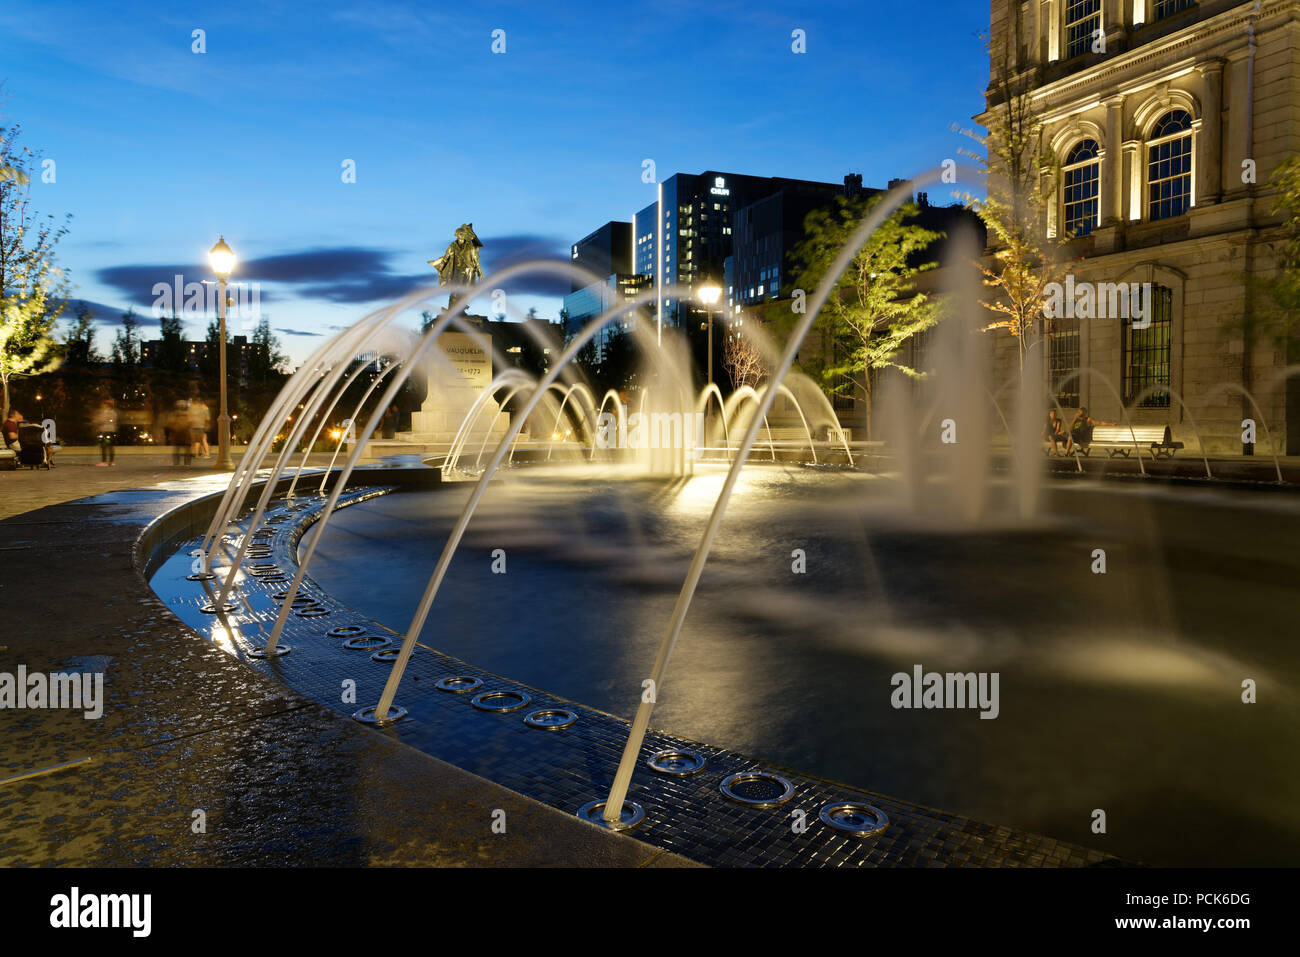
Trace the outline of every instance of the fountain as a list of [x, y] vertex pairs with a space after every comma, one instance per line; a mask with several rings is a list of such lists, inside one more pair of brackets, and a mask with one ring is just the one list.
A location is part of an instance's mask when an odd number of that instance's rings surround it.
[[[1134, 577], [1077, 578], [1063, 555], [1089, 554], [1092, 544], [1112, 548], [1113, 561], [1148, 562], [1150, 542], [1125, 540], [1128, 548], [1111, 546], [1114, 537], [1155, 524], [1139, 519], [1150, 502], [1086, 487], [1060, 492], [1043, 482], [1041, 355], [1031, 349], [1006, 409], [993, 391], [988, 339], [979, 331], [978, 290], [972, 275], [958, 275], [948, 294], [954, 306], [931, 341], [932, 376], [919, 383], [884, 374], [877, 383], [879, 433], [889, 451], [888, 469], [862, 470], [862, 448], [854, 449], [838, 427], [832, 408], [792, 367], [797, 352], [840, 272], [878, 222], [909, 196], [912, 184], [895, 189], [856, 231], [779, 351], [748, 323], [756, 347], [768, 358], [766, 380], [727, 395], [713, 383], [700, 388], [682, 343], [669, 331], [638, 321], [629, 334], [643, 347], [640, 396], [628, 402], [609, 390], [600, 399], [573, 373], [573, 358], [608, 323], [630, 316], [661, 294], [653, 289], [614, 307], [581, 329], [538, 376], [507, 367], [466, 411], [438, 467], [450, 486], [438, 495], [441, 551], [392, 647], [381, 648], [363, 623], [330, 635], [353, 643], [349, 650], [372, 649], [375, 664], [389, 669], [377, 696], [358, 701], [354, 717], [386, 729], [418, 705], [410, 679], [416, 649], [465, 640], [469, 659], [480, 630], [457, 608], [477, 590], [485, 605], [506, 604], [504, 597], [451, 565], [463, 543], [491, 544], [473, 537], [475, 518], [492, 512], [494, 529], [527, 528], [526, 541], [543, 540], [542, 529], [558, 524], [580, 548], [549, 560], [599, 570], [606, 593], [630, 583], [681, 582], [669, 612], [667, 593], [623, 599], [644, 614], [629, 618], [612, 605], [602, 651], [581, 650], [592, 630], [564, 626], [572, 600], [548, 602], [550, 590], [569, 596], [580, 573], [568, 570], [531, 589], [527, 645], [606, 679], [584, 688], [606, 712], [631, 716], [607, 793], [589, 793], [582, 812], [591, 822], [617, 829], [663, 814], [632, 788], [639, 763], [651, 752], [650, 775], [714, 772], [714, 758], [688, 741], [666, 739], [650, 726], [660, 702], [672, 723], [682, 722], [675, 698], [665, 695], [668, 666], [679, 655], [691, 669], [720, 658], [744, 677], [727, 699], [778, 711], [792, 690], [729, 623], [757, 619], [761, 634], [780, 633], [803, 644], [802, 625], [812, 621], [850, 669], [862, 661], [950, 660], [957, 670], [979, 661], [1010, 674], [1021, 668], [1022, 683], [1003, 683], [1018, 694], [1033, 680], [1048, 682], [1051, 705], [1082, 687], [1118, 687], [1136, 668], [1142, 683], [1175, 673], [1194, 686], [1259, 668], [1203, 644], [1163, 642], [1178, 631], [1172, 614], [1151, 624], [1162, 640], [1144, 645], [1130, 623], [1150, 621], [1151, 593], [1129, 585]], [[418, 290], [319, 346], [261, 423], [201, 540], [200, 576], [220, 573], [220, 582], [199, 581], [206, 602], [231, 634], [230, 621], [262, 616], [265, 642], [253, 651], [271, 660], [283, 657], [296, 611], [320, 601], [313, 563], [339, 560], [331, 541], [339, 509], [370, 438], [404, 381], [439, 357], [438, 338], [447, 329], [475, 335], [462, 314], [476, 287], [468, 282]], [[357, 422], [356, 439], [341, 457], [341, 438], [310, 502], [313, 524], [295, 552], [292, 579], [276, 591], [273, 624], [241, 585], [265, 552], [256, 536], [280, 503], [302, 505], [295, 490], [308, 465], [304, 454], [289, 480], [294, 448], [312, 448], [337, 409]], [[1085, 632], [1046, 635], [1043, 648], [1026, 643], [1021, 620], [992, 601], [998, 582], [987, 575], [1005, 560], [1020, 575], [1008, 574], [1008, 585], [1040, 620], [1086, 620], [1087, 611], [1036, 603], [1020, 589], [1026, 570], [1049, 569], [1051, 593], [1089, 596], [1090, 608], [1115, 602], [1108, 637]], [[496, 688], [482, 676], [443, 674], [432, 695], [474, 690], [484, 715], [521, 712], [530, 703], [527, 726], [548, 742], [579, 732], [592, 716], [565, 701], [529, 701], [536, 687]], [[804, 579], [766, 580], [769, 543], [735, 526], [742, 543], [730, 543], [721, 526], [730, 507], [759, 527], [781, 527], [784, 567], [805, 561], [823, 577], [815, 600], [800, 593]], [[752, 768], [716, 766], [733, 799], [760, 808], [782, 803], [787, 779]], [[683, 422], [682, 441], [667, 448], [607, 448], [596, 441], [604, 427], [624, 437], [634, 416]], [[880, 809], [844, 795], [821, 810], [825, 827], [874, 837], [887, 825]], [[361, 370], [351, 364], [384, 337], [383, 354], [392, 358], [351, 411], [340, 405]], [[936, 589], [983, 627], [938, 626], [915, 614]], [[871, 596], [866, 608], [848, 612], [845, 594], [825, 584], [847, 566], [864, 572], [855, 585]], [[441, 294], [453, 299], [423, 334], [404, 332], [398, 322]], [[567, 263], [526, 263], [502, 271], [493, 283], [503, 283], [528, 272], [588, 279]], [[870, 735], [882, 771], [908, 765], [880, 722]], [[797, 438], [775, 439], [769, 417], [778, 398], [791, 403]], [[573, 503], [569, 526], [529, 490], [558, 488]], [[669, 613], [657, 642], [641, 633], [622, 643], [644, 615]], [[900, 785], [939, 805], [958, 793], [923, 794], [925, 774], [903, 775]], [[998, 424], [1010, 445], [1003, 475], [992, 462]], [[684, 665], [680, 681], [687, 697], [703, 692]], [[705, 617], [698, 636], [681, 641], [688, 617]], [[844, 455], [845, 471], [805, 468]], [[816, 534], [836, 541], [826, 557], [815, 554]], [[954, 569], [978, 579], [981, 588], [956, 586]], [[1076, 374], [1095, 378], [1119, 397], [1108, 377], [1090, 368]], [[685, 423], [705, 420], [690, 449]], [[743, 721], [715, 733], [744, 739]], [[763, 586], [746, 588], [744, 574], [753, 567]], [[662, 296], [687, 299], [690, 290], [665, 287]], [[1004, 709], [1002, 728], [1026, 702]], [[827, 682], [835, 666], [808, 672]], [[805, 668], [795, 651], [782, 667]], [[1080, 654], [1079, 634], [1097, 642]], [[679, 542], [695, 542], [687, 563]], [[783, 523], [783, 508], [804, 509]], [[642, 504], [643, 488], [653, 488], [651, 504]], [[845, 631], [844, 621], [859, 621], [859, 632]]]

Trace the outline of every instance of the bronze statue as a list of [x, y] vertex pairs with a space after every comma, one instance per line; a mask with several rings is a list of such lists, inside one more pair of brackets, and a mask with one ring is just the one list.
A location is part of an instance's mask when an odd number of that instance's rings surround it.
[[482, 247], [482, 243], [475, 234], [472, 223], [461, 225], [455, 232], [455, 239], [448, 247], [443, 257], [427, 262], [438, 271], [440, 284], [464, 283], [471, 284], [482, 278], [478, 249]]

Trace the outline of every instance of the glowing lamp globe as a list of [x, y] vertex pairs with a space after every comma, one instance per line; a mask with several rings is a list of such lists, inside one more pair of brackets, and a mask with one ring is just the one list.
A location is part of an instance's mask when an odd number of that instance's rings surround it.
[[211, 250], [209, 254], [209, 259], [212, 270], [219, 278], [228, 278], [232, 272], [236, 261], [235, 253], [221, 236], [218, 242]]

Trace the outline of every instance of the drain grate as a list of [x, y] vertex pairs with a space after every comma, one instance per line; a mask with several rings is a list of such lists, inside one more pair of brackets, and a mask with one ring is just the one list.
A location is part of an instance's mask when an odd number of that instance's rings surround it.
[[733, 773], [720, 783], [720, 790], [723, 795], [736, 802], [756, 807], [773, 807], [787, 802], [794, 794], [793, 785], [786, 779], [773, 773], [760, 771]]

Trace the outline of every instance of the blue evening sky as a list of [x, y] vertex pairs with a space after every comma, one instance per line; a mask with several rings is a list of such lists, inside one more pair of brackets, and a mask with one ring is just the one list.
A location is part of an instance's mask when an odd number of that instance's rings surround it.
[[[41, 0], [0, 6], [0, 123], [23, 125], [22, 142], [55, 161], [56, 181], [32, 186], [39, 210], [75, 216], [60, 257], [76, 286], [73, 295], [100, 305], [100, 349], [106, 348], [121, 311], [133, 304], [153, 334], [153, 283], [209, 278], [205, 252], [223, 233], [245, 266], [235, 278], [261, 284], [261, 305], [293, 359], [300, 360], [334, 326], [344, 325], [435, 275], [424, 262], [443, 253], [456, 225], [470, 220], [482, 240], [485, 271], [535, 256], [568, 258], [566, 246], [609, 219], [627, 219], [654, 199], [654, 186], [641, 182], [642, 160], [654, 159], [660, 177], [708, 169], [839, 182], [851, 170], [873, 187], [936, 165], [970, 142], [949, 130], [980, 111], [988, 67], [980, 35], [987, 28], [988, 5], [978, 0], [795, 2], [514, 3], [296, 2], [68, 2]], [[510, 306], [555, 317], [563, 290], [545, 280], [513, 289]], [[807, 54], [790, 51], [794, 29], [806, 30]], [[206, 31], [206, 54], [190, 52], [196, 28]], [[187, 319], [186, 335], [201, 338], [205, 319]], [[356, 183], [341, 182], [342, 163], [356, 163]], [[490, 51], [496, 29], [505, 30], [505, 54]]]

